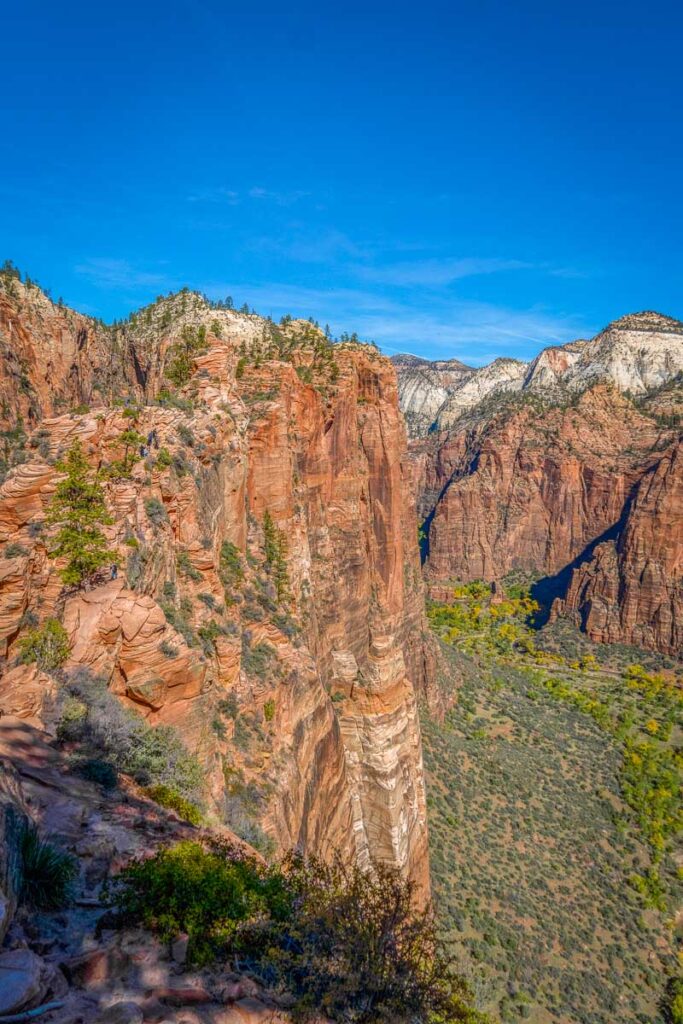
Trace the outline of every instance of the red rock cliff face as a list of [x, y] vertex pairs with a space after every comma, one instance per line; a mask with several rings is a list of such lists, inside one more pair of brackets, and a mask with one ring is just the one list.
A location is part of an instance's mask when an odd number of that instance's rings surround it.
[[[83, 359], [76, 386], [64, 385], [59, 374], [70, 374], [82, 319], [49, 304], [37, 330], [31, 304], [18, 286], [19, 296], [3, 293], [15, 336], [22, 336], [27, 393], [38, 396], [6, 455], [9, 470], [0, 492], [0, 627], [4, 672], [0, 685], [0, 708], [40, 719], [55, 683], [14, 661], [27, 622], [55, 614], [62, 618], [72, 645], [65, 671], [86, 667], [152, 723], [172, 724], [203, 760], [214, 807], [234, 826], [240, 814], [264, 829], [281, 851], [295, 844], [328, 856], [337, 848], [349, 859], [390, 862], [428, 888], [426, 819], [416, 692], [429, 685], [434, 655], [424, 635], [423, 598], [394, 369], [366, 346], [337, 347], [333, 357], [308, 327], [291, 329], [285, 361], [260, 353], [265, 321], [209, 309], [195, 296], [178, 297], [154, 308], [140, 325], [111, 334], [87, 322], [96, 358]], [[135, 403], [135, 427], [144, 437], [154, 429], [159, 445], [137, 461], [129, 476], [105, 484], [114, 522], [106, 531], [123, 567], [117, 580], [101, 579], [89, 590], [66, 594], [57, 575], [43, 518], [60, 473], [54, 462], [79, 436], [94, 468], [121, 454], [118, 438], [131, 421], [94, 384], [113, 344], [118, 362], [109, 379]], [[188, 322], [204, 326], [207, 342], [194, 358], [193, 375], [179, 403], [149, 404], [180, 326]], [[286, 539], [287, 598], [279, 599], [264, 554], [265, 512]], [[90, 401], [93, 411], [58, 415], [47, 384], [68, 403]], [[225, 543], [233, 546], [241, 575], [226, 578]], [[16, 385], [5, 376], [1, 385], [9, 395]], [[137, 367], [125, 362], [135, 348]]]
[[[419, 495], [419, 513], [428, 525], [429, 553], [425, 568], [427, 582], [437, 595], [448, 580], [499, 579], [514, 569], [553, 579], [560, 590], [574, 563], [583, 565], [575, 574], [566, 605], [595, 638], [635, 642], [670, 652], [681, 652], [680, 638], [674, 625], [683, 549], [683, 526], [673, 498], [666, 502], [663, 494], [676, 493], [676, 460], [661, 454], [672, 444], [674, 432], [638, 410], [610, 386], [600, 384], [585, 392], [570, 408], [542, 406], [533, 400], [507, 402], [489, 418], [470, 417], [449, 432], [411, 445], [412, 476]], [[651, 489], [664, 473], [667, 482], [656, 500]], [[666, 526], [658, 542], [659, 515]]]
[[582, 396], [574, 409], [549, 408], [540, 413], [528, 404], [469, 432], [460, 430], [446, 437], [429, 467], [424, 489], [438, 494], [431, 526], [427, 571], [429, 580], [499, 578], [514, 568], [542, 574], [554, 574], [583, 551], [588, 544], [618, 521], [627, 497], [663, 436], [662, 431], [615, 392], [600, 386]]
[[566, 598], [555, 603], [553, 615], [569, 614], [593, 639], [604, 642], [626, 642], [678, 655], [683, 651], [683, 453], [678, 442], [640, 479], [624, 525], [619, 537], [596, 546], [593, 558], [574, 569]]

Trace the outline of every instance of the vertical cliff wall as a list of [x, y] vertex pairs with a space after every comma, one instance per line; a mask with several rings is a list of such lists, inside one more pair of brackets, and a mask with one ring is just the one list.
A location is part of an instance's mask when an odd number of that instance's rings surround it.
[[592, 557], [574, 569], [565, 598], [557, 601], [553, 609], [554, 616], [568, 614], [594, 639], [604, 642], [626, 642], [679, 656], [683, 650], [683, 453], [678, 442], [669, 450], [643, 475], [627, 508], [623, 527], [617, 537], [597, 545]]
[[[416, 695], [430, 685], [434, 654], [426, 637], [414, 513], [405, 477], [405, 433], [398, 407], [394, 369], [366, 345], [330, 346], [318, 330], [296, 323], [282, 330], [260, 319], [210, 307], [189, 292], [158, 303], [115, 331], [106, 331], [16, 284], [3, 292], [3, 315], [22, 340], [22, 364], [31, 411], [6, 408], [5, 426], [12, 435], [0, 497], [0, 642], [4, 656], [0, 706], [13, 711], [23, 684], [32, 683], [22, 713], [47, 720], [53, 683], [15, 660], [27, 627], [54, 614], [63, 620], [72, 646], [64, 673], [86, 668], [153, 724], [172, 724], [203, 761], [213, 809], [250, 838], [261, 828], [281, 851], [295, 844], [329, 856], [336, 849], [364, 864], [384, 860], [428, 887], [426, 816]], [[105, 529], [122, 568], [117, 579], [98, 578], [89, 589], [67, 593], [58, 578], [44, 515], [60, 475], [57, 462], [78, 436], [92, 466], [105, 471], [107, 500], [114, 522]], [[107, 470], [121, 454], [121, 434], [132, 424], [142, 438], [155, 437], [122, 477]], [[165, 377], [170, 360], [190, 347], [188, 327], [194, 332], [189, 380], [176, 388]], [[82, 330], [94, 355], [72, 372]], [[278, 566], [267, 556], [273, 535], [278, 540]], [[5, 376], [0, 388], [10, 395], [16, 385]], [[62, 372], [77, 384], [64, 385]]]

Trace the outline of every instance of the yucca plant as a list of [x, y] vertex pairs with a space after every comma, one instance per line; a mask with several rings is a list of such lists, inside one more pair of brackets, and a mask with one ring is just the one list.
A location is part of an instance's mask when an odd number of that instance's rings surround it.
[[59, 909], [67, 904], [71, 895], [72, 886], [78, 872], [75, 858], [55, 846], [41, 836], [36, 825], [30, 822], [23, 831], [20, 842], [21, 864], [21, 901], [36, 909], [49, 911]]

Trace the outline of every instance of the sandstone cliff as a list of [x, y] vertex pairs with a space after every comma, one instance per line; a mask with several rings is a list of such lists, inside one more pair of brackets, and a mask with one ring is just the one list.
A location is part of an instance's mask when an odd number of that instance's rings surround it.
[[558, 573], [593, 541], [619, 521], [626, 500], [644, 468], [650, 464], [659, 447], [668, 443], [669, 435], [612, 390], [601, 386], [583, 395], [575, 407], [541, 409], [535, 404], [514, 405], [465, 432], [448, 434], [426, 467], [422, 494], [434, 495], [435, 506], [422, 508], [431, 518], [427, 575], [429, 579], [496, 579], [514, 569], [538, 576]]
[[593, 639], [604, 642], [626, 642], [678, 655], [683, 651], [683, 545], [681, 541], [683, 526], [683, 450], [677, 442], [641, 478], [626, 511], [625, 523], [617, 537], [599, 544], [591, 557], [574, 569], [565, 599], [556, 601], [553, 615], [569, 614]]
[[433, 425], [440, 410], [451, 394], [459, 389], [476, 371], [457, 360], [431, 361], [407, 354], [402, 354], [391, 357], [398, 374], [400, 405], [404, 415], [409, 437], [414, 438], [426, 435]]
[[[646, 502], [648, 483], [666, 472], [667, 486], [674, 494], [677, 462], [676, 453], [681, 410], [680, 383], [683, 360], [683, 324], [649, 312], [621, 318], [591, 341], [546, 349], [527, 367], [519, 363], [517, 376], [503, 382], [495, 363], [473, 375], [444, 401], [431, 434], [411, 443], [411, 463], [419, 516], [423, 524], [426, 580], [436, 595], [450, 579], [499, 579], [513, 571], [541, 580], [537, 593], [547, 604], [558, 598], [553, 614], [570, 613], [597, 639], [629, 641], [671, 653], [681, 653], [681, 639], [676, 626], [683, 546], [683, 520], [673, 501], [670, 512], [653, 498]], [[480, 377], [496, 384], [477, 398]]]
[[432, 430], [449, 430], [469, 411], [475, 409], [488, 397], [495, 398], [509, 392], [532, 392], [548, 400], [565, 401], [598, 383], [610, 384], [620, 391], [634, 395], [644, 395], [663, 386], [683, 372], [683, 322], [652, 312], [626, 315], [610, 324], [591, 341], [577, 340], [564, 345], [544, 348], [530, 363], [508, 358], [499, 358], [487, 365], [475, 370], [453, 360], [432, 362], [412, 356], [399, 355], [392, 358], [399, 374], [399, 398], [411, 438], [425, 436]]
[[[433, 656], [424, 635], [422, 587], [405, 463], [405, 437], [392, 365], [368, 346], [331, 344], [310, 324], [295, 322], [281, 329], [262, 319], [215, 307], [188, 291], [154, 304], [112, 329], [52, 304], [43, 294], [14, 280], [0, 285], [5, 368], [2, 378], [6, 478], [0, 492], [0, 645], [4, 660], [0, 708], [39, 721], [46, 716], [54, 683], [27, 665], [14, 665], [26, 629], [54, 614], [64, 621], [71, 649], [64, 673], [86, 668], [153, 724], [172, 724], [203, 761], [213, 809], [234, 826], [261, 827], [281, 851], [295, 844], [327, 855], [335, 848], [364, 864], [383, 859], [428, 886], [425, 805], [416, 693], [430, 684]], [[113, 460], [127, 457], [120, 437], [131, 425], [148, 443], [127, 473], [108, 473], [107, 499], [113, 522], [105, 531], [122, 567], [117, 579], [101, 578], [93, 588], [69, 593], [59, 580], [44, 516], [60, 475], [56, 462], [78, 436], [92, 466], [109, 471]], [[267, 528], [279, 538], [278, 577], [267, 558]], [[166, 374], [189, 357], [188, 381], [172, 387]]]

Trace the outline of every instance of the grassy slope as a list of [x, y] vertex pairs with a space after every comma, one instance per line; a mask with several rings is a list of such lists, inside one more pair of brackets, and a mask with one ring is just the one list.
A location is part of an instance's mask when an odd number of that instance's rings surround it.
[[[525, 603], [515, 602], [492, 620], [488, 597], [461, 592], [453, 614], [437, 606], [429, 613], [436, 631], [448, 641], [448, 653], [463, 678], [457, 702], [442, 724], [423, 716], [434, 887], [437, 907], [472, 979], [480, 1005], [507, 1020], [525, 1019], [535, 1022], [657, 1022], [664, 1019], [657, 1010], [667, 976], [676, 970], [669, 920], [679, 892], [673, 867], [671, 827], [665, 836], [665, 851], [659, 870], [662, 910], [648, 905], [658, 901], [636, 887], [653, 863], [652, 818], [624, 798], [632, 773], [625, 772], [628, 742], [647, 742], [665, 754], [667, 768], [674, 765], [673, 746], [680, 741], [680, 707], [675, 691], [643, 692], [643, 685], [624, 681], [624, 668], [634, 652], [594, 647], [562, 625], [534, 635], [523, 626]], [[643, 802], [650, 808], [657, 785], [646, 780]]]

